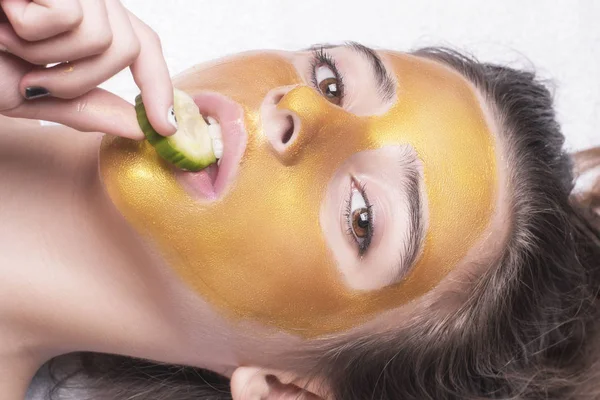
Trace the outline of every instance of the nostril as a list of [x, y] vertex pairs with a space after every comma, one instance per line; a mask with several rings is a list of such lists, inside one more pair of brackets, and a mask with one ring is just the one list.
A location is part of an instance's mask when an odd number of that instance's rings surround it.
[[283, 135], [281, 140], [283, 144], [287, 144], [291, 139], [293, 135], [294, 131], [294, 122], [292, 117], [287, 115], [286, 120], [286, 126], [285, 126]]
[[273, 95], [273, 104], [277, 105], [285, 95], [286, 92], [278, 92]]
[[299, 117], [291, 110], [286, 107], [280, 107], [280, 103], [295, 86], [283, 87], [274, 89], [267, 93], [261, 105], [260, 118], [264, 133], [274, 151], [279, 155], [284, 156], [289, 153], [291, 145], [298, 140], [301, 135], [300, 131], [302, 123]]

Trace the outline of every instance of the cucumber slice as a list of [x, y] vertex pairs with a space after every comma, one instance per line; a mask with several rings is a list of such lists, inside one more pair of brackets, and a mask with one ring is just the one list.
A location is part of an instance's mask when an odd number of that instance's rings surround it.
[[135, 106], [138, 122], [147, 140], [155, 149], [160, 156], [180, 169], [191, 171], [199, 171], [217, 162], [213, 149], [211, 138], [208, 131], [208, 126], [192, 98], [182, 90], [174, 89], [174, 111], [178, 129], [174, 135], [165, 137], [156, 132], [148, 120], [146, 111], [140, 94], [135, 98]]

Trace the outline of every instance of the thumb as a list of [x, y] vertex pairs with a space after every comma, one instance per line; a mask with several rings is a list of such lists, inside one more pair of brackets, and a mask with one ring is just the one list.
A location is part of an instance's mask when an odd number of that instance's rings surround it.
[[2, 113], [6, 116], [17, 118], [25, 118], [43, 120], [59, 123], [83, 132], [100, 132], [112, 135], [139, 140], [143, 139], [144, 135], [138, 124], [134, 106], [118, 96], [105, 90], [97, 88], [84, 95], [73, 99], [61, 99], [49, 97], [24, 102], [17, 107]]

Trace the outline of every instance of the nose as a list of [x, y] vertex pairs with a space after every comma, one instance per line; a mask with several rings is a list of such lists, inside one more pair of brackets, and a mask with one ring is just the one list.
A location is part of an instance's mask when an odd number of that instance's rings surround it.
[[286, 108], [278, 108], [277, 106], [287, 93], [297, 86], [286, 86], [273, 89], [266, 95], [261, 106], [261, 120], [264, 134], [265, 134], [274, 151], [281, 156], [285, 154], [297, 138], [299, 131], [300, 122], [296, 114]]

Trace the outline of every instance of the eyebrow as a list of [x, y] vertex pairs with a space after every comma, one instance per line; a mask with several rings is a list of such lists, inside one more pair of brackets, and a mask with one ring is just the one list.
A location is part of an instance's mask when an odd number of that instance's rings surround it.
[[401, 253], [403, 256], [400, 261], [400, 268], [397, 269], [401, 275], [405, 275], [414, 264], [419, 254], [422, 247], [424, 236], [424, 228], [422, 216], [422, 207], [420, 193], [420, 175], [414, 164], [410, 163], [406, 169], [406, 175], [403, 184], [407, 194], [409, 210], [408, 211], [408, 219], [409, 227], [407, 240], [402, 241], [404, 247]]
[[392, 100], [395, 95], [395, 85], [394, 81], [387, 70], [378, 54], [372, 49], [357, 42], [350, 41], [340, 45], [329, 44], [315, 45], [310, 47], [309, 50], [321, 49], [344, 48], [349, 48], [367, 59], [371, 65], [376, 79], [378, 83], [378, 89], [384, 101]]

